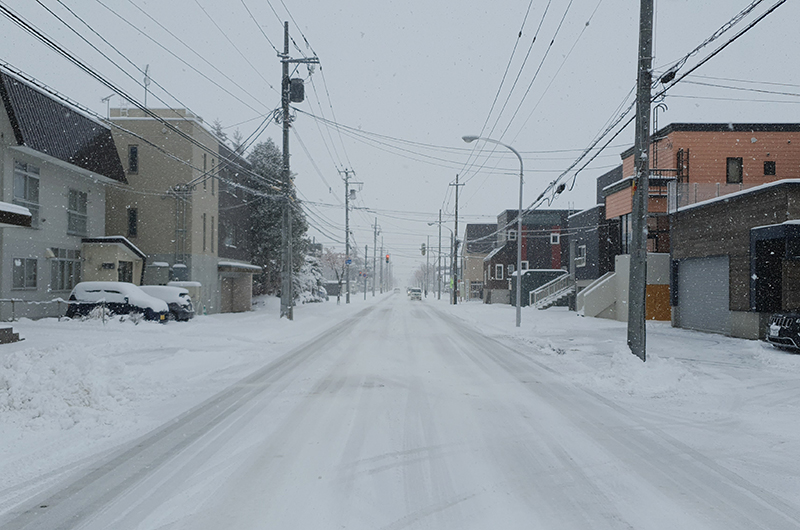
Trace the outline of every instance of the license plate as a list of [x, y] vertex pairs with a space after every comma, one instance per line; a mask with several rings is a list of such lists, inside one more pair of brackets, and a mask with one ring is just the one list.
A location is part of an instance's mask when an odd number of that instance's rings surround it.
[[779, 334], [781, 327], [773, 324], [774, 325], [770, 325], [769, 331], [769, 335], [773, 337], [775, 337], [779, 336]]

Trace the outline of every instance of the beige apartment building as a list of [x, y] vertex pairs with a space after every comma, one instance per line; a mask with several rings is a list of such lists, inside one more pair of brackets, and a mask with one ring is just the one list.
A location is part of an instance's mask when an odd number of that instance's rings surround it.
[[218, 171], [220, 142], [206, 127], [201, 118], [184, 109], [149, 109], [208, 149], [202, 149], [141, 110], [120, 108], [110, 110], [110, 119], [127, 131], [146, 139], [177, 158], [171, 157], [133, 135], [114, 129], [113, 134], [128, 184], [108, 188], [106, 195], [106, 233], [124, 235], [148, 256], [144, 283], [160, 283], [147, 278], [164, 278], [163, 269], [168, 267], [170, 280], [200, 282], [202, 299], [194, 301], [197, 313], [215, 313], [221, 310], [219, 263], [219, 183], [215, 177]]

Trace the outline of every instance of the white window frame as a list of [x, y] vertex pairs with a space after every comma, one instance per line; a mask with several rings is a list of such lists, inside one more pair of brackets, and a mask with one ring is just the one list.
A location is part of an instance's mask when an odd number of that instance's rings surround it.
[[515, 230], [509, 230], [508, 233], [508, 240], [511, 241], [516, 241], [517, 239], [517, 231]]
[[[37, 289], [38, 279], [38, 262], [36, 258], [12, 258], [12, 290], [33, 290]], [[21, 282], [17, 282], [19, 272], [21, 272]]]
[[84, 236], [88, 236], [88, 216], [87, 212], [88, 194], [82, 191], [74, 189], [68, 189], [68, 200], [67, 213], [68, 217], [67, 228], [67, 235]]
[[552, 232], [550, 235], [550, 242], [553, 246], [554, 245], [560, 244], [560, 233], [556, 232]]
[[55, 257], [50, 260], [51, 264], [51, 275], [49, 289], [52, 292], [65, 291], [71, 291], [81, 279], [81, 255], [80, 250], [76, 250], [59, 248], [50, 248]]
[[503, 264], [495, 264], [495, 279], [498, 280], [503, 280], [504, 277], [503, 272]]
[[529, 269], [529, 262], [526, 260], [522, 261], [521, 262], [521, 270], [524, 271]]
[[31, 214], [31, 228], [39, 228], [39, 211], [40, 205], [39, 201], [40, 187], [40, 168], [26, 163], [19, 162], [14, 160], [14, 168], [13, 203], [20, 206], [27, 207]]
[[510, 264], [506, 266], [507, 274], [509, 278], [514, 274], [515, 266], [514, 264]]
[[586, 245], [578, 245], [576, 248], [575, 267], [586, 267], [586, 256], [587, 250]]

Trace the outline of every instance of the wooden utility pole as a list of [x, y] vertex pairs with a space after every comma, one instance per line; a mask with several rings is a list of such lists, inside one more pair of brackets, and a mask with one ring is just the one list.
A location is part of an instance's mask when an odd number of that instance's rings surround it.
[[634, 159], [635, 172], [633, 181], [634, 191], [631, 217], [632, 223], [630, 253], [630, 270], [628, 303], [629, 307], [628, 322], [628, 345], [632, 353], [638, 356], [642, 361], [646, 361], [646, 294], [647, 272], [647, 233], [649, 186], [649, 152], [650, 136], [649, 127], [651, 106], [652, 62], [652, 29], [654, 12], [652, 0], [641, 0], [638, 64]]
[[374, 226], [374, 234], [373, 257], [373, 261], [372, 292], [372, 296], [375, 297], [376, 286], [375, 288], [376, 278], [375, 272], [377, 269], [376, 257], [377, 251], [377, 236], [379, 232], [377, 222], [377, 218], [376, 216]]

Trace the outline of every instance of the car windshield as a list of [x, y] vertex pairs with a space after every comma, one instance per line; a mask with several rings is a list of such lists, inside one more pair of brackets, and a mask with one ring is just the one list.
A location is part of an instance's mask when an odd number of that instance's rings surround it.
[[499, 529], [574, 530], [800, 530], [800, 89], [799, 0], [605, 0], [409, 1], [17, 0], [0, 2], [0, 530]]

